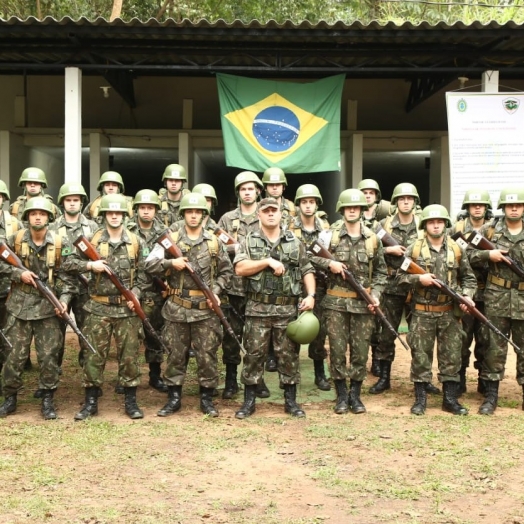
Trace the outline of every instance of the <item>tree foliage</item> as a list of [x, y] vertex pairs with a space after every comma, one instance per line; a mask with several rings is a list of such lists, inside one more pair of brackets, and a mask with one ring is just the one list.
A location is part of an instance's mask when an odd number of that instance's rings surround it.
[[100, 17], [108, 19], [119, 15], [124, 20], [137, 18], [143, 21], [153, 18], [163, 21], [171, 18], [178, 21], [185, 19], [196, 21], [203, 19], [211, 21], [223, 19], [229, 22], [237, 19], [247, 22], [256, 19], [263, 23], [273, 19], [279, 22], [290, 20], [297, 23], [307, 19], [314, 24], [322, 20], [331, 23], [339, 20], [349, 23], [359, 20], [365, 23], [375, 20], [384, 23], [391, 21], [400, 24], [408, 21], [416, 24], [422, 21], [436, 23], [443, 21], [451, 24], [457, 21], [468, 23], [479, 21], [485, 23], [495, 20], [502, 23], [512, 20], [519, 23], [524, 23], [524, 0], [265, 0], [258, 2], [250, 0], [67, 0], [0, 0], [0, 18], [6, 19], [15, 16], [23, 19], [32, 16], [40, 19], [49, 16], [59, 19], [66, 16], [76, 19], [85, 17], [91, 20]]

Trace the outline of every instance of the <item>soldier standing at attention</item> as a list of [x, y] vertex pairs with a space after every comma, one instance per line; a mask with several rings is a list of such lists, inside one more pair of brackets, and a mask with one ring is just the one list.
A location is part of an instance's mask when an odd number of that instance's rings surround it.
[[[86, 217], [95, 221], [100, 224], [104, 222], [102, 218], [99, 216], [101, 204], [101, 200], [104, 195], [120, 194], [124, 196], [125, 188], [122, 176], [118, 173], [114, 171], [108, 171], [103, 173], [100, 177], [97, 189], [100, 194], [96, 199], [91, 202], [85, 207], [84, 212]], [[133, 217], [132, 198], [125, 196], [126, 202], [127, 216]]]
[[141, 320], [134, 311], [134, 303], [126, 300], [107, 275], [108, 265], [139, 300], [149, 283], [143, 270], [144, 261], [149, 251], [144, 241], [137, 235], [126, 229], [124, 223], [128, 210], [127, 199], [122, 194], [109, 194], [102, 197], [99, 211], [103, 221], [102, 226], [89, 240], [101, 257], [98, 261], [86, 260], [83, 255], [70, 257], [72, 263], [67, 266], [68, 271], [89, 272], [93, 273], [89, 281], [89, 300], [84, 307], [88, 314], [85, 323], [85, 333], [90, 343], [96, 350], [96, 354], [86, 351], [83, 369], [85, 393], [85, 402], [82, 408], [75, 416], [75, 420], [84, 420], [98, 413], [98, 402], [99, 390], [103, 384], [103, 374], [109, 353], [112, 336], [115, 340], [118, 365], [118, 384], [124, 387], [125, 401], [125, 413], [132, 419], [143, 419], [143, 413], [137, 405], [136, 394], [140, 379], [139, 353], [141, 342], [144, 337]]
[[232, 274], [232, 266], [224, 246], [216, 236], [203, 228], [202, 223], [208, 211], [206, 199], [202, 194], [190, 193], [181, 198], [180, 209], [184, 217], [184, 225], [177, 230], [170, 233], [171, 241], [179, 246], [183, 256], [175, 259], [157, 244], [146, 261], [146, 270], [153, 275], [166, 277], [169, 289], [162, 313], [165, 323], [162, 335], [165, 345], [171, 349], [164, 374], [164, 381], [168, 387], [168, 402], [156, 414], [162, 417], [170, 415], [180, 410], [181, 406], [182, 388], [185, 378], [189, 350], [193, 347], [197, 364], [197, 372], [200, 389], [200, 409], [206, 415], [217, 417], [219, 413], [212, 400], [213, 391], [218, 385], [217, 352], [222, 339], [222, 328], [218, 317], [212, 310], [202, 291], [193, 280], [186, 269], [188, 264], [192, 266], [212, 291], [220, 304], [219, 295], [223, 292]]
[[[317, 186], [310, 184], [304, 184], [297, 189], [294, 204], [299, 209], [298, 216], [291, 220], [289, 228], [304, 244], [307, 249], [312, 242], [318, 239], [321, 232], [329, 229], [329, 223], [324, 219], [317, 216], [318, 208], [323, 202], [320, 192]], [[325, 374], [324, 362], [327, 357], [325, 346], [326, 332], [325, 323], [322, 323], [316, 339], [308, 345], [308, 357], [313, 360], [314, 365], [315, 385], [321, 390], [328, 392], [331, 388]], [[321, 320], [322, 312], [321, 302], [325, 295], [326, 285], [325, 287], [326, 274], [320, 270], [316, 270], [316, 297], [314, 311], [315, 315]]]
[[171, 164], [166, 167], [162, 177], [162, 181], [166, 190], [160, 197], [161, 208], [159, 217], [167, 229], [178, 220], [182, 218], [179, 209], [182, 197], [190, 192], [184, 188], [184, 184], [187, 183], [187, 174], [186, 170], [182, 165], [176, 164]]
[[[464, 250], [446, 234], [446, 228], [452, 225], [445, 206], [435, 204], [424, 207], [418, 228], [425, 230], [425, 237], [417, 240], [407, 248], [405, 255], [425, 270], [425, 274], [407, 274], [400, 268], [399, 283], [413, 287], [412, 303], [412, 317], [408, 342], [412, 350], [411, 379], [415, 384], [415, 402], [410, 410], [412, 414], [421, 415], [425, 414], [427, 399], [426, 383], [431, 382], [434, 346], [436, 341], [439, 373], [438, 377], [443, 386], [443, 400], [442, 409], [455, 415], [467, 415], [468, 410], [458, 402], [462, 343], [464, 335], [457, 312], [457, 308], [450, 297], [439, 290], [436, 279], [444, 282], [464, 297], [470, 305], [474, 306], [473, 296], [476, 290], [476, 280]], [[467, 312], [467, 307], [461, 303], [460, 308], [461, 312]]]
[[[361, 223], [362, 214], [368, 205], [363, 193], [357, 189], [347, 189], [340, 194], [337, 204], [336, 211], [342, 214], [343, 220], [332, 225], [328, 235], [321, 235], [319, 240], [334, 255], [335, 261], [316, 256], [311, 257], [315, 267], [328, 271], [327, 291], [322, 303], [330, 347], [331, 376], [334, 380], [337, 393], [335, 414], [346, 414], [350, 409], [353, 414], [365, 413], [366, 409], [360, 398], [362, 384], [366, 376], [366, 366], [369, 340], [375, 328], [374, 306], [378, 306], [386, 281], [386, 266], [383, 255], [383, 247], [373, 232]], [[370, 289], [370, 294], [375, 300], [375, 305], [368, 305], [344, 279], [344, 270], [349, 270], [364, 287]], [[349, 369], [346, 356], [348, 344], [350, 348]], [[350, 376], [350, 390], [348, 395], [346, 377]]]
[[[499, 207], [503, 209], [504, 217], [493, 225], [487, 224], [481, 228], [480, 233], [497, 245], [499, 249], [484, 251], [472, 250], [468, 251], [471, 263], [475, 265], [480, 262], [488, 262], [489, 270], [484, 296], [487, 318], [503, 333], [509, 337], [520, 347], [524, 348], [524, 284], [503, 261], [503, 257], [507, 254], [519, 264], [524, 265], [524, 230], [523, 226], [524, 206], [524, 188], [505, 188], [500, 192]], [[489, 345], [482, 364], [481, 377], [485, 385], [485, 399], [479, 410], [479, 414], [492, 416], [497, 408], [499, 385], [504, 376], [508, 348], [507, 341], [490, 331], [489, 336]], [[517, 352], [517, 383], [522, 386], [524, 395], [524, 357]]]
[[[243, 406], [235, 413], [236, 418], [244, 419], [255, 412], [256, 384], [262, 379], [269, 346], [273, 341], [280, 381], [284, 385], [285, 411], [295, 417], [304, 417], [305, 413], [296, 402], [296, 387], [300, 383], [299, 360], [300, 346], [285, 335], [288, 323], [297, 317], [297, 309], [301, 311], [313, 310], [315, 301], [315, 285], [314, 270], [308, 259], [304, 245], [291, 232], [282, 230], [280, 204], [275, 198], [265, 198], [260, 203], [259, 208], [260, 230], [248, 233], [241, 245], [234, 260], [236, 274], [247, 278], [247, 294], [246, 317], [244, 336], [246, 351], [242, 373], [242, 382], [245, 386]], [[302, 294], [302, 283], [305, 288], [305, 298], [301, 298]]]
[[[40, 369], [39, 380], [39, 387], [42, 391], [41, 413], [46, 420], [57, 418], [53, 398], [59, 382], [59, 370], [58, 361], [63, 335], [57, 315], [66, 310], [76, 287], [72, 277], [60, 269], [64, 259], [62, 252], [71, 252], [71, 248], [65, 240], [49, 230], [49, 224], [54, 218], [54, 206], [47, 198], [36, 197], [27, 202], [22, 219], [28, 223], [28, 228], [19, 230], [9, 238], [8, 243], [27, 269], [23, 270], [10, 265], [4, 262], [0, 262], [0, 272], [11, 276], [12, 286], [6, 305], [8, 316], [5, 327], [5, 333], [14, 348], [8, 353], [3, 370], [3, 385], [5, 400], [0, 407], [0, 418], [15, 413], [17, 404], [17, 393], [23, 387], [22, 374], [29, 353], [33, 337]], [[42, 279], [55, 294], [62, 304], [62, 311], [57, 311], [53, 306], [36, 288], [35, 278]], [[59, 279], [62, 285], [56, 285]]]

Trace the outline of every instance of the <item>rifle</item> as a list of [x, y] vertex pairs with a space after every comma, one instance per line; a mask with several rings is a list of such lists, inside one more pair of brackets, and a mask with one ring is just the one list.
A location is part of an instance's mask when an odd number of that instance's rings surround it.
[[[445, 294], [459, 304], [462, 304], [466, 306], [469, 314], [476, 318], [482, 323], [513, 346], [518, 354], [522, 354], [522, 350], [511, 340], [507, 337], [480, 312], [476, 307], [469, 304], [464, 297], [455, 291], [443, 281], [435, 278], [437, 287]], [[407, 257], [404, 257], [404, 260], [400, 268], [407, 273], [420, 275], [428, 273], [423, 268]]]
[[[134, 306], [134, 310], [142, 322], [145, 327], [162, 349], [164, 352], [169, 353], [169, 351], [150, 322], [142, 308], [139, 301], [132, 291], [128, 289], [112, 268], [110, 268], [106, 263], [106, 273], [113, 284], [127, 300], [132, 302]], [[84, 235], [80, 235], [73, 244], [89, 259], [92, 261], [102, 260], [102, 258], [95, 248]]]
[[[406, 342], [402, 339], [397, 331], [388, 320], [386, 316], [379, 306], [376, 306], [373, 298], [363, 286], [358, 281], [352, 272], [347, 269], [344, 269], [344, 273], [345, 277], [351, 286], [363, 300], [374, 307], [374, 311], [386, 328], [399, 339], [404, 348], [409, 351], [409, 347]], [[332, 254], [316, 240], [310, 245], [309, 250], [315, 255], [331, 260], [336, 260]]]
[[[38, 277], [33, 277], [37, 288], [41, 295], [49, 301], [57, 310], [61, 311], [64, 308], [62, 304], [48, 286]], [[0, 258], [11, 265], [23, 271], [29, 270], [23, 264], [17, 255], [4, 243], [0, 243]], [[58, 316], [66, 323], [70, 326], [75, 333], [89, 348], [96, 355], [96, 351], [85, 336], [80, 330], [68, 313], [65, 311]]]
[[231, 256], [235, 255], [237, 247], [238, 247], [239, 243], [234, 237], [225, 230], [219, 227], [215, 227], [214, 233], [222, 242], [226, 246], [228, 253]]
[[[236, 342], [242, 351], [246, 352], [241, 342], [233, 330], [226, 318], [213, 292], [191, 265], [186, 260], [186, 268], [198, 288], [203, 292], [205, 297], [211, 304], [213, 310], [228, 333]], [[170, 254], [175, 258], [179, 258], [184, 256], [181, 250], [170, 238], [169, 231], [166, 231], [155, 241], [160, 245]]]
[[0, 337], [4, 340], [5, 344], [9, 347], [9, 350], [12, 350], [13, 348], [13, 347], [9, 340], [6, 336], [3, 330], [1, 328], [0, 331]]
[[[470, 244], [476, 248], [482, 250], [491, 250], [498, 249], [495, 244], [476, 231], [472, 231], [467, 238], [460, 232], [455, 233], [452, 237], [453, 239], [458, 241], [463, 240], [466, 244]], [[507, 255], [504, 255], [503, 262], [508, 265], [509, 269], [521, 279], [524, 280], [524, 269], [521, 264]]]
[[83, 286], [87, 291], [89, 288], [89, 281], [86, 276], [80, 273], [77, 276], [79, 281]]

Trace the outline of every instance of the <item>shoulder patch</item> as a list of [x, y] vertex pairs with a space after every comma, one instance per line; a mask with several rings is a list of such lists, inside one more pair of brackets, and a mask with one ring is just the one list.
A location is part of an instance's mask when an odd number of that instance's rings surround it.
[[67, 256], [71, 254], [72, 254], [73, 251], [72, 251], [71, 247], [67, 246], [62, 248], [61, 253], [62, 256]]

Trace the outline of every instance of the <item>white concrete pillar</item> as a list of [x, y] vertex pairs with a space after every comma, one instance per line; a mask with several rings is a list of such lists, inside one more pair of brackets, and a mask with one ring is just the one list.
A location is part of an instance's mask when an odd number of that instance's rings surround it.
[[430, 185], [429, 204], [435, 203], [443, 205], [450, 211], [451, 198], [450, 177], [449, 148], [449, 137], [445, 136], [431, 140], [430, 145]]
[[92, 200], [98, 196], [97, 186], [101, 174], [109, 169], [109, 141], [107, 137], [99, 133], [90, 133], [89, 138], [89, 161], [90, 159], [89, 187], [85, 188], [88, 193], [90, 200]]
[[499, 71], [485, 71], [482, 75], [482, 84], [481, 91], [489, 93], [497, 93], [499, 90]]
[[357, 187], [358, 183], [362, 180], [363, 172], [363, 134], [354, 133], [348, 140], [348, 145], [346, 153], [345, 171], [343, 179], [343, 189], [352, 188]]
[[188, 182], [187, 187], [191, 188], [194, 184], [194, 175], [193, 171], [194, 167], [193, 156], [193, 150], [192, 137], [187, 133], [179, 133], [178, 138], [178, 163], [185, 167], [187, 172], [188, 178]]
[[10, 133], [7, 131], [0, 131], [0, 179], [5, 182], [6, 186], [11, 194], [10, 187]]
[[81, 183], [81, 163], [82, 129], [81, 112], [82, 108], [81, 104], [82, 100], [82, 73], [80, 69], [75, 67], [67, 67], [65, 70], [65, 133], [64, 154], [65, 182]]

